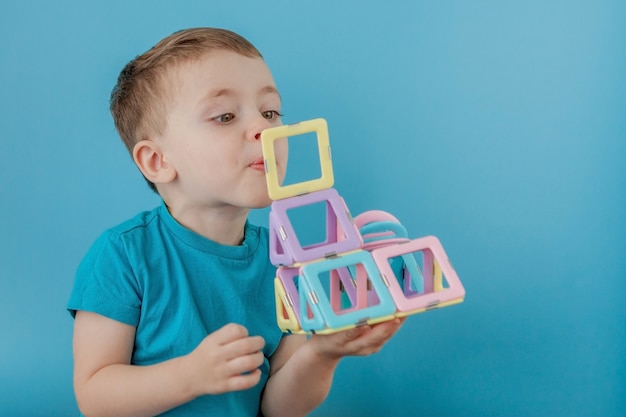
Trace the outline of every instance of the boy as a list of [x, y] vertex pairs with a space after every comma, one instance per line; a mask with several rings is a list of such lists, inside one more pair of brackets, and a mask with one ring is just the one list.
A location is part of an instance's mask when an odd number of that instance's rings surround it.
[[[111, 109], [118, 132], [149, 185], [162, 197], [163, 204], [103, 233], [80, 264], [68, 308], [75, 316], [74, 341], [74, 384], [78, 405], [85, 416], [290, 416], [304, 416], [322, 402], [328, 394], [335, 368], [342, 356], [365, 355], [378, 351], [401, 325], [401, 319], [324, 336], [283, 336], [275, 322], [273, 280], [275, 271], [268, 259], [268, 231], [247, 223], [248, 210], [270, 205], [265, 182], [260, 137], [261, 130], [279, 125], [281, 100], [268, 67], [255, 47], [239, 35], [222, 29], [198, 28], [176, 32], [128, 64], [121, 73], [111, 96]], [[287, 160], [286, 142], [277, 148], [277, 165], [284, 176]]]

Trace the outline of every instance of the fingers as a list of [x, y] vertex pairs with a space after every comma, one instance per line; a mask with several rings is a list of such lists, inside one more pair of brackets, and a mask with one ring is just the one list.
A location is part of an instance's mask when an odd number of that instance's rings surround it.
[[381, 323], [371, 326], [367, 326], [366, 330], [354, 341], [356, 351], [354, 355], [367, 355], [378, 352], [384, 345], [399, 329], [405, 320], [396, 318], [390, 321]]
[[252, 337], [247, 337], [243, 338], [221, 345], [225, 350], [225, 354], [224, 358], [228, 360], [258, 352], [263, 348], [265, 344], [264, 339], [260, 336], [254, 336]]
[[401, 326], [404, 321], [404, 319], [395, 318], [395, 319], [377, 324], [360, 326], [343, 332], [347, 342], [355, 340], [362, 339], [368, 343], [384, 343], [395, 334], [395, 333]]
[[245, 327], [235, 324], [229, 324], [216, 331], [213, 335], [220, 349], [223, 353], [223, 358], [227, 364], [227, 372], [232, 375], [237, 375], [242, 373], [251, 372], [263, 364], [264, 357], [261, 351], [265, 344], [264, 339], [259, 336], [248, 336], [248, 332]]
[[193, 384], [201, 394], [214, 394], [237, 390], [247, 389], [259, 383], [261, 376], [260, 368], [265, 360], [262, 350], [265, 345], [264, 339], [259, 336], [249, 336], [246, 327], [234, 324], [228, 324], [208, 335], [188, 357], [192, 363], [190, 377]]
[[406, 320], [397, 318], [390, 321], [384, 322], [378, 324], [361, 326], [338, 333], [327, 335], [319, 335], [315, 337], [316, 346], [318, 351], [330, 357], [353, 356], [363, 356], [372, 354], [378, 352], [384, 345], [398, 330], [404, 322]]
[[231, 376], [243, 374], [257, 370], [263, 364], [264, 360], [264, 356], [262, 352], [258, 351], [247, 355], [235, 357], [227, 362], [227, 374]]
[[406, 318], [396, 318], [389, 321], [376, 324], [371, 327], [372, 331], [372, 337], [376, 340], [380, 341], [385, 342], [391, 338], [400, 328], [404, 322]]
[[225, 325], [211, 334], [212, 338], [220, 345], [225, 345], [229, 343], [248, 336], [248, 330], [243, 326], [234, 323], [230, 323]]
[[259, 383], [261, 378], [262, 372], [258, 369], [256, 369], [246, 374], [232, 376], [227, 380], [225, 388], [225, 392], [235, 391], [239, 391], [246, 390], [253, 387]]

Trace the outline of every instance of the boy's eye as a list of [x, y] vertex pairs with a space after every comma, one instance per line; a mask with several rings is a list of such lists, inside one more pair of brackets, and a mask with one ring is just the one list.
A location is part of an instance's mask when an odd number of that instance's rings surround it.
[[269, 120], [275, 120], [282, 116], [278, 111], [274, 110], [269, 110], [261, 113], [263, 117]]
[[226, 113], [213, 118], [213, 120], [214, 120], [221, 123], [226, 123], [231, 122], [234, 118], [235, 117], [234, 114], [230, 113]]

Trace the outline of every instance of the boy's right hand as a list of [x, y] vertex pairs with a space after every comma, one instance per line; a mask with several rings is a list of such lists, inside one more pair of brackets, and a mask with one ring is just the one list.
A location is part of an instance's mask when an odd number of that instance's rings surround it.
[[264, 339], [259, 336], [249, 336], [246, 328], [236, 324], [229, 324], [208, 335], [185, 359], [191, 379], [191, 389], [195, 396], [210, 394], [219, 394], [232, 391], [237, 391], [249, 389], [259, 383], [261, 375], [260, 367], [264, 361], [264, 356], [261, 350], [265, 344]]

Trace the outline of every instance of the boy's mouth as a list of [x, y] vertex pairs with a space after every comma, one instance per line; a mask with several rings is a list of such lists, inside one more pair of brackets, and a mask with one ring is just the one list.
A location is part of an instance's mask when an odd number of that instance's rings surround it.
[[256, 170], [265, 172], [265, 169], [264, 160], [261, 156], [261, 158], [258, 158], [252, 162], [249, 166], [251, 168]]

